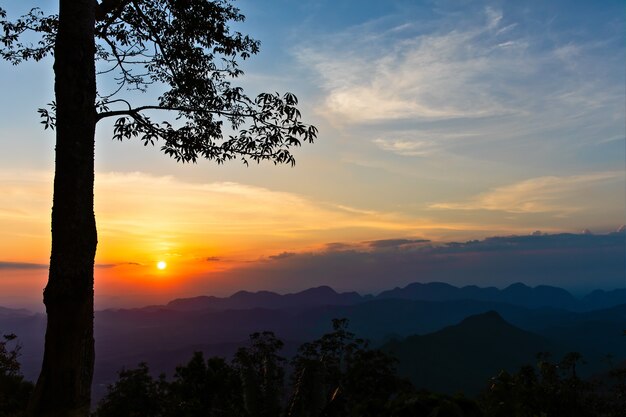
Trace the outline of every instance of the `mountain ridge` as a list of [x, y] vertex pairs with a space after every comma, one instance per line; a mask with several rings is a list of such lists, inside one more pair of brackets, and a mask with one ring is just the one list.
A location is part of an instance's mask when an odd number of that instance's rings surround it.
[[554, 308], [575, 311], [587, 311], [611, 307], [626, 303], [626, 287], [607, 291], [599, 289], [593, 291], [579, 299], [563, 288], [545, 285], [540, 285], [533, 287], [518, 282], [501, 289], [494, 287], [480, 287], [473, 285], [459, 287], [441, 282], [413, 282], [405, 286], [383, 291], [376, 295], [362, 295], [354, 291], [346, 292], [338, 292], [329, 286], [319, 286], [292, 293], [282, 294], [270, 291], [239, 291], [227, 297], [219, 297], [207, 295], [185, 298], [177, 298], [164, 305], [141, 307], [154, 310], [162, 308], [185, 311], [203, 310], [207, 309], [224, 310], [257, 308], [290, 309], [304, 310], [315, 306], [334, 305], [352, 305], [378, 299], [404, 299], [430, 301], [452, 301], [465, 299], [504, 303], [532, 308]]

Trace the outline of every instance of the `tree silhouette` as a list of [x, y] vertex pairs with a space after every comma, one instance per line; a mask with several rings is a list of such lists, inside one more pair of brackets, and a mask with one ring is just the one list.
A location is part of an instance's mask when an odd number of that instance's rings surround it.
[[[605, 392], [606, 388], [598, 385], [597, 381], [580, 379], [576, 372], [576, 365], [582, 361], [582, 355], [577, 352], [571, 352], [566, 354], [560, 362], [554, 362], [550, 360], [550, 355], [546, 353], [538, 353], [538, 362], [535, 367], [528, 365], [523, 366], [514, 374], [502, 371], [490, 381], [488, 387], [480, 396], [481, 405], [486, 417], [513, 417], [565, 415], [575, 417], [612, 416], [619, 397]], [[623, 407], [619, 413], [623, 414]]]
[[290, 399], [286, 416], [291, 417], [335, 417], [346, 416], [363, 417], [384, 415], [386, 405], [392, 396], [409, 388], [411, 384], [395, 375], [395, 360], [380, 350], [370, 349], [366, 340], [356, 338], [354, 334], [348, 330], [348, 319], [334, 319], [333, 324], [333, 331], [324, 335], [320, 339], [301, 345], [297, 354], [292, 360], [293, 373], [292, 378], [293, 392]]
[[119, 416], [152, 417], [162, 415], [163, 404], [163, 399], [167, 393], [165, 379], [154, 380], [150, 374], [147, 363], [140, 363], [136, 369], [127, 369], [123, 370], [118, 373], [118, 379], [115, 383], [108, 386], [108, 392], [105, 398], [100, 401], [96, 412], [94, 413], [94, 417], [115, 417]]
[[[9, 334], [0, 339], [0, 417], [17, 417], [22, 415], [25, 410], [28, 399], [33, 387], [30, 382], [25, 381], [20, 371], [21, 367], [18, 358], [20, 355], [21, 345], [15, 342], [16, 336], [13, 334]], [[8, 344], [14, 344], [13, 348], [8, 348]]]
[[240, 375], [237, 370], [222, 358], [214, 357], [205, 360], [202, 352], [195, 352], [192, 358], [186, 365], [177, 367], [175, 372], [173, 381], [169, 384], [164, 415], [174, 417], [236, 417], [245, 415], [242, 386]]
[[[85, 416], [89, 411], [94, 358], [93, 323], [93, 273], [97, 236], [93, 205], [95, 125], [102, 120], [114, 117], [114, 139], [138, 138], [146, 144], [159, 144], [164, 153], [182, 162], [196, 162], [200, 157], [221, 163], [238, 157], [244, 162], [269, 160], [275, 163], [295, 164], [290, 148], [315, 140], [317, 129], [301, 122], [294, 94], [264, 93], [253, 99], [246, 96], [241, 88], [230, 83], [243, 73], [236, 62], [259, 52], [259, 42], [229, 28], [229, 23], [244, 21], [244, 16], [225, 0], [60, 0], [58, 14], [46, 15], [37, 7], [15, 21], [6, 20], [6, 11], [0, 8], [0, 56], [14, 64], [54, 55], [55, 99], [48, 108], [39, 109], [44, 127], [56, 129], [56, 150], [52, 223], [52, 242], [49, 277], [43, 296], [48, 318], [42, 369], [30, 404], [30, 412], [38, 416], [64, 415]], [[145, 91], [153, 85], [164, 90], [155, 103], [132, 105], [132, 91]], [[102, 85], [112, 89], [97, 88], [97, 79], [108, 78]], [[28, 43], [34, 33], [40, 37], [35, 43]]]
[[281, 415], [281, 405], [284, 377], [283, 358], [278, 354], [284, 345], [281, 340], [277, 339], [273, 332], [259, 332], [250, 335], [250, 346], [238, 349], [233, 360], [234, 367], [239, 372], [243, 394], [243, 404], [249, 417], [272, 417]]

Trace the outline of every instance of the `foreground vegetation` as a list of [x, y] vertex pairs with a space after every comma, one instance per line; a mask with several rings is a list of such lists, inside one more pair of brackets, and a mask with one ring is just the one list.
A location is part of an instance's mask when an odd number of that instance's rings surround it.
[[[626, 369], [614, 369], [609, 383], [583, 381], [577, 376], [577, 367], [583, 359], [576, 353], [570, 353], [558, 362], [551, 362], [547, 354], [538, 354], [536, 366], [524, 366], [515, 373], [502, 372], [486, 382], [484, 391], [475, 399], [466, 398], [461, 394], [452, 396], [416, 390], [410, 382], [395, 375], [395, 360], [380, 350], [370, 349], [366, 341], [356, 338], [347, 328], [347, 320], [333, 320], [333, 331], [315, 341], [303, 344], [290, 362], [279, 355], [284, 343], [269, 332], [251, 334], [249, 346], [240, 348], [231, 362], [217, 357], [205, 359], [202, 353], [196, 352], [188, 363], [177, 367], [172, 378], [152, 377], [147, 364], [143, 363], [134, 369], [122, 370], [117, 381], [108, 387], [108, 393], [95, 408], [94, 417], [193, 417], [197, 416], [224, 417], [415, 417], [423, 416], [478, 417], [623, 417], [626, 406]], [[19, 344], [9, 351], [7, 344], [13, 342], [14, 336], [8, 336], [0, 345], [0, 417], [23, 415], [32, 384], [23, 380], [19, 372]]]

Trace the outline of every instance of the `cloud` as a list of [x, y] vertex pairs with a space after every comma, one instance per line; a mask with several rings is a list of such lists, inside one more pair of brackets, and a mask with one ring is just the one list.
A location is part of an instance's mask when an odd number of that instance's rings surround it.
[[136, 262], [123, 262], [119, 263], [96, 263], [94, 266], [99, 269], [108, 269], [117, 267], [122, 266], [143, 266], [143, 264]]
[[279, 260], [288, 258], [292, 257], [296, 255], [296, 253], [292, 252], [282, 252], [282, 253], [275, 255], [269, 256], [269, 258], [275, 260]]
[[324, 245], [324, 249], [327, 251], [339, 251], [353, 249], [355, 245], [345, 243], [337, 242], [332, 242]]
[[220, 257], [213, 256], [205, 258], [205, 260], [208, 262], [219, 262], [223, 260]]
[[[582, 210], [589, 202], [580, 199], [581, 190], [601, 186], [607, 183], [623, 182], [626, 178], [625, 172], [604, 172], [562, 177], [550, 176], [534, 178], [495, 188], [491, 190], [477, 195], [464, 202], [446, 202], [430, 204], [430, 208], [434, 209], [455, 210], [477, 210], [500, 211], [512, 213], [558, 213], [565, 214]], [[579, 200], [572, 204], [573, 197]]]
[[607, 137], [623, 138], [623, 89], [614, 86], [624, 84], [623, 63], [624, 49], [616, 47], [613, 39], [573, 39], [570, 33], [557, 30], [550, 19], [508, 7], [506, 15], [502, 10], [488, 7], [478, 10], [471, 8], [463, 15], [442, 13], [433, 23], [419, 21], [408, 24], [407, 17], [397, 15], [359, 25], [315, 40], [315, 44], [301, 45], [295, 53], [298, 60], [313, 72], [322, 94], [317, 111], [335, 125], [373, 127], [364, 135], [381, 149], [403, 156], [427, 156], [450, 147], [460, 153], [470, 143], [510, 142], [516, 140], [530, 140], [545, 144], [567, 140], [569, 144], [597, 143]]
[[106, 264], [102, 264], [98, 263], [96, 265], [95, 263], [95, 268], [104, 269], [114, 268], [114, 267], [118, 266], [118, 264], [110, 263]]
[[0, 261], [0, 270], [31, 270], [48, 269], [49, 265], [45, 264], [32, 263], [20, 262], [14, 262]]
[[[522, 282], [532, 285], [556, 285], [575, 291], [588, 290], [592, 288], [623, 288], [623, 266], [626, 261], [626, 235], [615, 233], [590, 235], [578, 234], [552, 234], [490, 237], [482, 240], [402, 246], [401, 250], [390, 251], [385, 244], [342, 251], [318, 251], [295, 253], [275, 258], [273, 262], [255, 262], [244, 267], [213, 274], [207, 281], [197, 283], [200, 287], [216, 280], [231, 286], [233, 291], [242, 288], [253, 290], [280, 288], [284, 291], [296, 291], [319, 285], [329, 285], [339, 290], [356, 290], [360, 292], [374, 292], [414, 282], [442, 281], [457, 285], [473, 285], [503, 287], [516, 282]], [[401, 242], [406, 239], [388, 239], [389, 242]]]
[[387, 248], [396, 248], [411, 245], [428, 243], [432, 241], [425, 239], [385, 239], [383, 240], [379, 240], [366, 242], [369, 247], [378, 249]]
[[372, 141], [380, 149], [404, 156], [428, 156], [442, 151], [452, 144], [469, 139], [476, 138], [480, 134], [468, 132], [463, 133], [438, 131], [430, 129], [426, 130], [398, 132], [390, 132]]
[[353, 28], [338, 36], [336, 42], [325, 42], [322, 47], [308, 47], [298, 53], [299, 59], [317, 72], [327, 93], [321, 112], [329, 117], [352, 123], [414, 118], [429, 119], [472, 118], [506, 114], [518, 110], [513, 101], [505, 99], [499, 91], [503, 77], [524, 80], [536, 72], [535, 61], [528, 58], [526, 40], [506, 37], [513, 27], [503, 32], [494, 33], [494, 29], [501, 29], [502, 13], [488, 8], [484, 15], [469, 28], [415, 34], [399, 39], [394, 30], [379, 36], [364, 31], [364, 27]]
[[[96, 177], [95, 207], [99, 232], [97, 267], [103, 271], [132, 261], [144, 265], [152, 264], [163, 257], [171, 260], [176, 256], [176, 263], [193, 262], [207, 258], [205, 253], [214, 253], [217, 257], [235, 262], [269, 256], [278, 251], [317, 247], [324, 241], [330, 241], [339, 235], [352, 242], [381, 238], [404, 230], [448, 230], [449, 225], [407, 214], [390, 211], [374, 210], [317, 201], [298, 194], [232, 182], [195, 183], [166, 176], [158, 176], [137, 172], [100, 172]], [[5, 179], [0, 170], [0, 194], [10, 196], [3, 202], [9, 214], [0, 213], [0, 252], [18, 259], [25, 253], [32, 254], [34, 260], [45, 259], [49, 256], [49, 222], [51, 173], [38, 172], [23, 173], [20, 179]], [[20, 208], [20, 214], [14, 214], [14, 207]], [[462, 224], [451, 229], [463, 229]]]

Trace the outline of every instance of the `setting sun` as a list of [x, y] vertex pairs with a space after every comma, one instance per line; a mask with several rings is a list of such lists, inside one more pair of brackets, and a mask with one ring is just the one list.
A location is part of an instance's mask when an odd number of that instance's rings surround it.
[[162, 270], [166, 269], [167, 265], [167, 263], [163, 261], [159, 261], [157, 264], [157, 268], [160, 270]]

